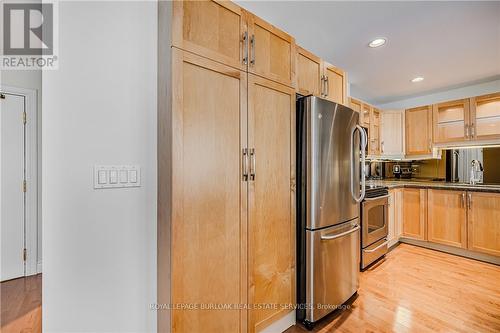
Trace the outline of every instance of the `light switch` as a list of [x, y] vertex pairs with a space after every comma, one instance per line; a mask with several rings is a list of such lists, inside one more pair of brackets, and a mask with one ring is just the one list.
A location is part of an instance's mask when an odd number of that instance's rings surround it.
[[120, 183], [127, 183], [128, 181], [128, 174], [127, 170], [120, 170]]
[[137, 183], [137, 170], [130, 170], [129, 173], [129, 181], [132, 183]]
[[119, 188], [132, 188], [141, 186], [141, 172], [140, 166], [134, 165], [94, 165], [94, 189]]
[[106, 184], [107, 182], [107, 171], [103, 170], [99, 170], [98, 173], [98, 184]]
[[118, 174], [117, 170], [110, 170], [109, 175], [109, 183], [112, 184], [117, 184], [118, 182]]

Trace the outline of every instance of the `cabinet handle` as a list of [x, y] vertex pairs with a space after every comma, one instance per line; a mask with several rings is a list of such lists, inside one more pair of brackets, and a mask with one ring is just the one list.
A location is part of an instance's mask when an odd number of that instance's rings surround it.
[[468, 140], [469, 136], [469, 125], [466, 125], [466, 137]]
[[248, 181], [248, 152], [247, 148], [243, 148], [245, 149], [242, 149], [242, 164], [243, 172], [242, 170], [243, 175], [243, 179], [244, 181]]
[[329, 94], [329, 80], [327, 75], [325, 75], [325, 96], [327, 97]]
[[323, 75], [321, 75], [321, 96], [324, 97], [325, 95], [325, 76]]
[[381, 144], [381, 152], [384, 153], [384, 141], [381, 141], [380, 146]]
[[432, 142], [430, 138], [428, 141], [428, 147], [429, 151], [432, 151]]
[[253, 34], [250, 39], [251, 50], [250, 48], [251, 59], [250, 62], [251, 66], [254, 66], [256, 62], [255, 57], [255, 37]]
[[471, 138], [473, 139], [475, 136], [475, 127], [473, 122], [470, 126], [471, 132]]
[[462, 199], [461, 203], [463, 208], [465, 208], [466, 204], [465, 199], [465, 193], [466, 192], [462, 193]]
[[243, 51], [244, 55], [242, 61], [243, 64], [246, 65], [248, 64], [248, 32], [245, 31], [243, 34], [242, 41]]
[[255, 150], [254, 148], [250, 148], [249, 151], [251, 164], [250, 165], [250, 180], [253, 181], [254, 181], [256, 176], [255, 175], [256, 166], [255, 155]]
[[472, 197], [471, 193], [468, 193], [468, 209], [471, 210], [472, 206]]

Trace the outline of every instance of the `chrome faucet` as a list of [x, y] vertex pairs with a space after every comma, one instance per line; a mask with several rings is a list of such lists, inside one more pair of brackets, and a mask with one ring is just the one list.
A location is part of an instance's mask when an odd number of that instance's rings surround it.
[[480, 177], [476, 177], [477, 172], [482, 172], [484, 169], [482, 164], [479, 160], [475, 159], [471, 161], [470, 183], [471, 185], [475, 185], [479, 180], [480, 182]]

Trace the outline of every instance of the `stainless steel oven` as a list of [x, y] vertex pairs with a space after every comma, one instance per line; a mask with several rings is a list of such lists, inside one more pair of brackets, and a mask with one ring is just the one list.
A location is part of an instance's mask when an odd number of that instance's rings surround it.
[[361, 243], [361, 269], [364, 269], [378, 259], [387, 253], [388, 217], [388, 197], [389, 197], [387, 188], [379, 187], [366, 189], [366, 196], [362, 204]]

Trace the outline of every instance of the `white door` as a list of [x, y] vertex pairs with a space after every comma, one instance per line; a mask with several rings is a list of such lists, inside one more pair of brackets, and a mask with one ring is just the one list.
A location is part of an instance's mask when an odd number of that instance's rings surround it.
[[25, 110], [25, 97], [2, 93], [0, 101], [0, 149], [1, 154], [0, 159], [1, 163], [0, 168], [1, 175], [0, 182], [1, 186], [0, 197], [0, 242], [1, 256], [0, 279], [2, 281], [24, 276], [25, 272], [24, 252], [25, 244], [25, 193], [23, 187], [25, 176], [25, 126], [23, 114]]

